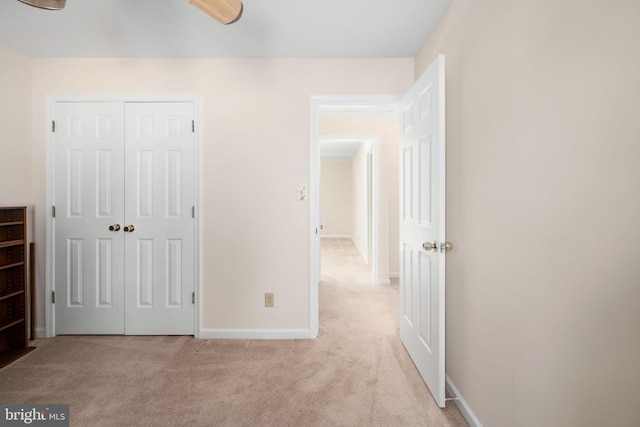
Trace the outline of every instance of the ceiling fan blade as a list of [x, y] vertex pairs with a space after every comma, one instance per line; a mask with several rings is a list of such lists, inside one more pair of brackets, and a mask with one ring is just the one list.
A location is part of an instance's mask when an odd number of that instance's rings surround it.
[[36, 7], [44, 9], [55, 10], [59, 10], [64, 8], [66, 4], [66, 0], [18, 0], [24, 3]]
[[241, 17], [243, 9], [243, 5], [241, 0], [187, 0], [193, 5], [203, 12], [210, 16], [219, 22], [225, 25], [233, 23], [237, 21]]

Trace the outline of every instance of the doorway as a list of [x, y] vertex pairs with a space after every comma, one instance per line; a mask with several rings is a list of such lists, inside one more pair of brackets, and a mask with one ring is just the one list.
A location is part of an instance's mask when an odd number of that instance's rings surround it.
[[398, 115], [397, 98], [387, 97], [342, 97], [338, 98], [312, 98], [311, 103], [310, 144], [310, 221], [312, 225], [310, 232], [310, 338], [316, 338], [318, 333], [318, 287], [321, 269], [321, 238], [322, 234], [320, 218], [321, 166], [321, 141], [324, 139], [348, 137], [352, 140], [367, 140], [372, 142], [370, 152], [364, 151], [364, 167], [371, 176], [371, 186], [363, 189], [365, 205], [370, 204], [371, 218], [364, 218], [362, 236], [369, 235], [373, 237], [363, 247], [363, 257], [369, 260], [374, 267], [372, 273], [372, 280], [374, 284], [382, 285], [390, 283], [390, 278], [397, 274], [397, 268], [391, 260], [397, 258], [397, 245], [393, 242], [397, 237], [394, 233], [397, 222], [397, 211], [388, 207], [397, 202], [389, 199], [390, 177], [396, 174], [397, 169], [392, 169], [397, 158], [390, 158], [397, 150], [397, 131]]
[[[374, 163], [374, 146], [378, 145], [377, 137], [331, 136], [322, 135], [320, 139], [320, 235], [322, 248], [333, 248], [333, 253], [339, 247], [352, 249], [344, 253], [355, 261], [360, 258], [369, 271], [369, 282], [374, 283], [376, 277], [373, 272], [377, 270], [377, 259], [372, 255], [378, 237], [374, 235], [373, 221], [378, 218], [373, 206], [375, 187], [373, 167]], [[321, 268], [326, 265], [322, 261], [324, 251], [320, 250]]]
[[[402, 134], [394, 151], [402, 150], [401, 159], [396, 158], [388, 163], [400, 165], [395, 175], [401, 177], [396, 184], [399, 198], [388, 204], [398, 213], [402, 209], [402, 223], [398, 217], [391, 221], [393, 228], [386, 228], [387, 233], [397, 227], [399, 232], [397, 239], [391, 238], [387, 248], [395, 246], [399, 251], [399, 288], [400, 338], [440, 407], [445, 406], [445, 269], [445, 254], [453, 245], [445, 241], [445, 87], [445, 56], [440, 54], [400, 100], [389, 102], [392, 111], [402, 111], [402, 121], [396, 114], [394, 123], [401, 123]], [[375, 108], [375, 101], [312, 99], [311, 105], [310, 172], [310, 187], [313, 195], [319, 186], [318, 139], [328, 126], [320, 121], [322, 109], [346, 108], [353, 112]], [[318, 295], [319, 252], [318, 223], [318, 199], [311, 198], [310, 255], [310, 338], [317, 337], [319, 324]], [[384, 191], [378, 191], [378, 206], [385, 204], [384, 195]], [[386, 154], [391, 158], [394, 148], [388, 147]], [[378, 263], [384, 262], [384, 256], [378, 253]], [[385, 246], [381, 243], [378, 249], [381, 253]], [[382, 172], [381, 184], [386, 181]], [[396, 129], [395, 134], [400, 136], [400, 129]]]

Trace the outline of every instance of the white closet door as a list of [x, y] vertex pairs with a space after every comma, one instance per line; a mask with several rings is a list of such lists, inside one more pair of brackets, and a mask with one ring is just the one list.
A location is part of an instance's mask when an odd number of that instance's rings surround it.
[[55, 247], [55, 288], [56, 295], [55, 314], [57, 334], [124, 334], [124, 255], [122, 250], [124, 234], [116, 229], [124, 217], [124, 145], [124, 126], [123, 103], [100, 103], [58, 102], [55, 107], [55, 119], [56, 127], [54, 135], [55, 169], [54, 219]]
[[192, 128], [194, 113], [194, 103], [126, 103], [125, 108], [125, 175], [125, 251], [126, 257], [125, 334], [194, 334], [194, 306], [191, 296], [195, 289], [194, 266], [195, 244], [192, 211], [194, 204], [194, 134]]

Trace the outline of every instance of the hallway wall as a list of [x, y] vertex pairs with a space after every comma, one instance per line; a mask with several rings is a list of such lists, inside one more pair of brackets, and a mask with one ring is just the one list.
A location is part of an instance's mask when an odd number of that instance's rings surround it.
[[350, 161], [341, 161], [321, 160], [320, 209], [320, 222], [324, 228], [321, 231], [321, 236], [337, 236], [344, 237], [352, 235], [353, 226], [352, 179], [352, 166]]

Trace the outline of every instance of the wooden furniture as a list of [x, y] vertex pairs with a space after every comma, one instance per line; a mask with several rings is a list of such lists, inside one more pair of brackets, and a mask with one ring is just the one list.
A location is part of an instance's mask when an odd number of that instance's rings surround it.
[[26, 263], [27, 250], [26, 239], [26, 207], [0, 207], [0, 368], [25, 354], [33, 349], [28, 347], [26, 305], [27, 300], [26, 287]]

